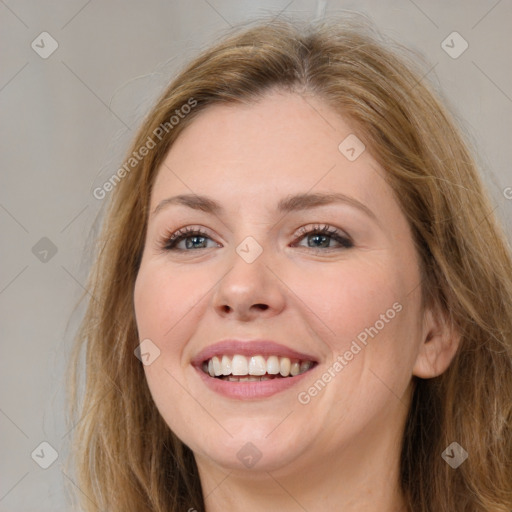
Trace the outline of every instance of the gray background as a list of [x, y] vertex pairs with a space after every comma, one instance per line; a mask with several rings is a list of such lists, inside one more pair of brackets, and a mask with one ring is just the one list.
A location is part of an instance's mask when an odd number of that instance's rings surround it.
[[[63, 484], [73, 488], [72, 475], [64, 465], [68, 451], [69, 429], [64, 417], [65, 361], [84, 306], [72, 311], [83, 290], [90, 262], [86, 250], [94, 220], [105, 202], [94, 198], [91, 191], [111, 176], [122, 163], [127, 146], [145, 112], [179, 66], [230, 26], [255, 16], [272, 13], [311, 19], [346, 9], [367, 14], [385, 34], [422, 53], [430, 62], [427, 76], [438, 85], [471, 139], [498, 214], [512, 240], [512, 195], [506, 192], [511, 185], [512, 69], [510, 56], [512, 8], [511, 0], [451, 1], [402, 0], [390, 1], [275, 1], [193, 0], [185, 2], [98, 0], [46, 1], [0, 0], [0, 38], [3, 50], [0, 83], [2, 164], [0, 193], [1, 253], [0, 280], [1, 335], [0, 404], [1, 450], [0, 511], [69, 511], [69, 500]], [[30, 456], [43, 440], [51, 444], [60, 456], [47, 470], [40, 467]], [[470, 47], [456, 60], [448, 55], [440, 45], [453, 30], [459, 32]], [[44, 60], [30, 45], [45, 30], [59, 43], [56, 51]], [[49, 450], [36, 450], [38, 462], [49, 461]]]

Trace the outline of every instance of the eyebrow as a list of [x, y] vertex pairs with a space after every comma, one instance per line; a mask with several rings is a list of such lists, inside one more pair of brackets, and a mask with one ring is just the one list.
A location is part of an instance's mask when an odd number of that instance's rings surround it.
[[[295, 195], [289, 196], [280, 200], [277, 207], [278, 213], [288, 213], [296, 211], [307, 210], [336, 203], [343, 203], [348, 204], [358, 209], [377, 222], [378, 222], [376, 215], [365, 205], [354, 198], [341, 193], [300, 193]], [[206, 196], [194, 194], [182, 194], [176, 196], [170, 197], [163, 200], [156, 206], [152, 213], [153, 216], [166, 207], [170, 205], [181, 205], [193, 209], [216, 215], [222, 215], [225, 209], [216, 201]]]

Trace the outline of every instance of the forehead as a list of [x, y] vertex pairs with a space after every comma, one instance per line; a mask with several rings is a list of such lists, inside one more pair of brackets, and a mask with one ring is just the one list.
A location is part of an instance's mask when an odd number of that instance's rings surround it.
[[194, 193], [218, 197], [222, 200], [244, 205], [245, 201], [257, 199], [259, 203], [276, 202], [285, 194], [312, 192], [342, 192], [370, 205], [379, 201], [394, 202], [391, 191], [384, 180], [384, 172], [363, 146], [363, 134], [357, 135], [347, 121], [319, 98], [275, 91], [250, 104], [219, 104], [206, 108], [180, 135], [174, 143], [159, 170], [152, 198], [152, 207], [170, 194]]

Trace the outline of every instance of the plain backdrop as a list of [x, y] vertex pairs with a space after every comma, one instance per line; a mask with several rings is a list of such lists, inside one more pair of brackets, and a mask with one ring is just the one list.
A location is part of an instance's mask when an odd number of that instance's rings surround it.
[[[65, 362], [84, 307], [72, 310], [83, 292], [90, 261], [87, 251], [94, 222], [105, 201], [95, 199], [91, 192], [117, 170], [141, 119], [162, 89], [181, 66], [232, 25], [265, 14], [311, 19], [351, 10], [370, 17], [384, 34], [421, 53], [430, 63], [424, 77], [438, 84], [447, 103], [471, 140], [498, 216], [506, 226], [507, 235], [512, 239], [512, 166], [512, 93], [511, 37], [512, 3], [506, 0], [414, 0], [318, 1], [190, 0], [186, 1], [80, 0], [31, 2], [24, 0], [0, 0], [0, 37], [2, 52], [0, 72], [1, 166], [0, 207], [1, 234], [0, 299], [2, 356], [0, 360], [0, 412], [1, 444], [0, 511], [67, 511], [70, 507], [64, 484], [77, 491], [65, 465], [71, 426], [64, 421]], [[468, 48], [455, 59], [441, 45], [455, 30], [459, 35], [453, 45], [460, 50], [467, 42]], [[59, 456], [46, 470], [42, 466], [56, 458], [50, 447], [41, 443], [49, 443]]]

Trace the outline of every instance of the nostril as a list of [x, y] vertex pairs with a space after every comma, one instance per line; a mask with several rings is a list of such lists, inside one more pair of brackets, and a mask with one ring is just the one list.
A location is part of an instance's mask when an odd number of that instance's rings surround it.
[[[270, 307], [266, 304], [254, 304], [254, 307], [256, 307], [263, 311], [268, 309]], [[222, 310], [226, 313], [228, 313], [234, 309], [227, 305], [223, 305], [225, 306], [222, 306]]]

